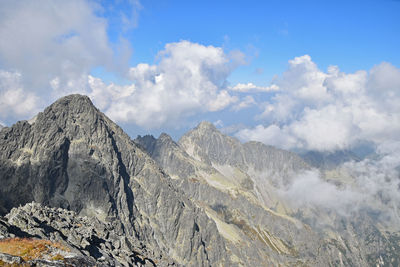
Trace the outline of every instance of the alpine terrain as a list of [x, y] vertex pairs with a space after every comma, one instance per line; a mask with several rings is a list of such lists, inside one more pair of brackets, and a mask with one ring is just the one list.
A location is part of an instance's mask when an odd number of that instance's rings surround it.
[[[380, 216], [387, 208], [384, 196], [376, 194], [376, 206], [364, 206], [360, 208], [335, 209], [333, 203], [300, 205], [300, 200], [292, 192], [292, 188], [306, 175], [318, 173], [326, 188], [338, 190], [357, 185], [356, 178], [352, 173], [340, 167], [342, 153], [319, 160], [317, 153], [302, 156], [254, 141], [245, 143], [222, 133], [211, 123], [203, 122], [176, 141], [164, 133], [157, 138], [150, 135], [138, 136], [134, 141], [118, 126], [97, 109], [88, 97], [80, 95], [69, 95], [58, 100], [30, 121], [21, 121], [0, 131], [0, 263], [15, 263], [45, 266], [160, 266], [398, 266], [400, 262], [400, 227], [396, 219]], [[45, 254], [33, 259], [1, 250], [1, 243], [16, 240], [40, 240], [46, 244]], [[342, 152], [346, 159], [357, 160], [355, 156]]]

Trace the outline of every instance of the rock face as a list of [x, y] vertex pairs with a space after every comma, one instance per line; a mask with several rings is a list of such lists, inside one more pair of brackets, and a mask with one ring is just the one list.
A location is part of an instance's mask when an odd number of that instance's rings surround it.
[[169, 176], [164, 173], [147, 154], [142, 151], [120, 128], [94, 107], [89, 98], [81, 95], [72, 95], [62, 98], [37, 115], [36, 120], [31, 124], [26, 121], [22, 121], [0, 131], [0, 214], [5, 214], [15, 207], [33, 201], [49, 206], [69, 209], [83, 216], [95, 217], [103, 223], [118, 222], [121, 234], [125, 236], [128, 243], [145, 248], [153, 253], [152, 258], [159, 258], [165, 263], [177, 263], [190, 266], [228, 265], [229, 261], [223, 239], [220, 235], [214, 222], [179, 190], [174, 187]]
[[264, 204], [270, 207], [277, 204], [275, 197], [271, 196], [272, 191], [271, 186], [277, 186], [287, 184], [292, 176], [300, 171], [310, 168], [298, 155], [290, 152], [265, 145], [259, 142], [252, 141], [247, 143], [241, 144], [239, 140], [223, 134], [217, 130], [215, 126], [208, 122], [202, 122], [194, 129], [182, 136], [178, 143], [190, 156], [204, 163], [212, 166], [227, 176], [232, 176], [232, 172], [236, 173], [240, 172], [252, 178], [255, 191]]
[[151, 136], [138, 137], [135, 142], [148, 151], [149, 155], [172, 177], [175, 187], [180, 188], [190, 197], [197, 206], [202, 207], [215, 222], [219, 231], [224, 238], [232, 260], [239, 265], [252, 266], [396, 266], [400, 258], [397, 241], [399, 236], [398, 232], [388, 231], [379, 227], [376, 221], [366, 212], [355, 213], [350, 216], [340, 216], [334, 212], [317, 209], [297, 209], [288, 204], [277, 192], [294, 178], [296, 174], [308, 171], [311, 167], [296, 154], [254, 142], [242, 144], [237, 140], [221, 133], [210, 123], [204, 122], [186, 134], [176, 143], [167, 135], [162, 133], [158, 139]]

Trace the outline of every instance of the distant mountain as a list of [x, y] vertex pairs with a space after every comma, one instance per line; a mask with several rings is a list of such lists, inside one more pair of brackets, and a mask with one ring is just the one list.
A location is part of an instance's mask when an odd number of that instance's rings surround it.
[[399, 236], [397, 232], [390, 233], [380, 230], [373, 218], [363, 212], [352, 217], [344, 217], [331, 211], [319, 209], [299, 209], [291, 206], [279, 193], [282, 187], [291, 182], [299, 174], [312, 168], [295, 154], [256, 142], [242, 143], [236, 139], [221, 133], [211, 123], [203, 122], [186, 134], [176, 143], [167, 134], [163, 134], [157, 139], [152, 136], [139, 137], [134, 141], [148, 151], [149, 155], [172, 177], [175, 185], [183, 191], [216, 222], [218, 229], [224, 238], [228, 249], [238, 264], [248, 266], [272, 266], [276, 265], [289, 266], [297, 265], [318, 266], [342, 265], [347, 266], [380, 266], [382, 262], [391, 264], [399, 261], [399, 250], [393, 250]]
[[362, 159], [353, 152], [349, 150], [336, 150], [338, 151], [330, 152], [308, 151], [300, 156], [309, 164], [309, 165], [319, 169], [328, 170], [336, 168], [342, 164], [349, 161], [359, 161]]
[[276, 186], [288, 183], [293, 174], [311, 168], [297, 154], [253, 141], [242, 144], [240, 141], [235, 138], [222, 134], [214, 125], [208, 122], [202, 122], [198, 126], [181, 137], [178, 143], [190, 156], [214, 167], [224, 174], [230, 176], [232, 171], [236, 170], [251, 177], [255, 185], [255, 189], [257, 193], [266, 205], [270, 207], [275, 200], [271, 198], [271, 185]]

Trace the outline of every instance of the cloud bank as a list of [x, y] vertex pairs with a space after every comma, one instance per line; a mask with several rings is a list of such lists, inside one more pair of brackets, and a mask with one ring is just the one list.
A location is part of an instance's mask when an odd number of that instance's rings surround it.
[[109, 69], [119, 69], [127, 64], [127, 60], [122, 58], [129, 55], [130, 51], [123, 41], [119, 44], [111, 44], [107, 35], [107, 21], [99, 15], [102, 11], [102, 6], [92, 1], [73, 0], [69, 1], [57, 1], [45, 0], [31, 1], [25, 0], [19, 1], [5, 0], [0, 2], [0, 92], [1, 98], [0, 103], [1, 119], [6, 119], [10, 121], [23, 118], [28, 115], [32, 116], [38, 111], [55, 99], [63, 95], [74, 92], [87, 92], [87, 77], [93, 67], [101, 65]]
[[296, 208], [302, 208], [307, 207], [335, 211], [339, 215], [348, 217], [354, 215], [354, 212], [364, 211], [372, 215], [373, 218], [378, 220], [383, 224], [399, 225], [400, 221], [400, 196], [399, 192], [400, 184], [400, 142], [394, 143], [384, 143], [378, 146], [377, 152], [379, 156], [375, 159], [365, 159], [359, 162], [350, 161], [345, 163], [334, 171], [323, 173], [315, 169], [298, 174], [293, 177], [292, 181], [287, 187], [278, 189], [279, 194], [286, 199]]
[[93, 92], [90, 94], [96, 103], [101, 103], [100, 107], [113, 119], [124, 122], [131, 122], [146, 128], [151, 128], [164, 126], [177, 125], [190, 116], [198, 113], [219, 111], [238, 101], [238, 97], [230, 95], [226, 88], [227, 78], [233, 70], [240, 62], [226, 54], [220, 47], [206, 46], [186, 41], [179, 42], [167, 44], [164, 50], [157, 55], [158, 61], [156, 65], [139, 64], [129, 70], [129, 76], [133, 84], [127, 87], [110, 86], [103, 83], [99, 80], [95, 83], [90, 84]]
[[369, 71], [358, 71], [354, 73], [344, 73], [334, 66], [329, 67], [327, 72], [321, 71], [308, 55], [289, 60], [289, 68], [275, 83], [281, 89], [263, 106], [263, 112], [257, 115], [258, 119], [265, 122], [253, 128], [243, 129], [235, 135], [243, 140], [255, 140], [287, 149], [297, 149], [327, 151], [346, 149], [350, 147], [361, 140], [370, 141], [379, 144], [385, 141], [400, 141], [400, 101], [400, 69], [386, 62], [377, 65]]

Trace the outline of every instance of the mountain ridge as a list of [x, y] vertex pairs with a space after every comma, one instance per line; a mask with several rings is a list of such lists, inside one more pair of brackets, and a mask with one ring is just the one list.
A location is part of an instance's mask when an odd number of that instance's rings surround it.
[[[282, 193], [302, 175], [314, 170], [294, 153], [255, 142], [242, 143], [237, 139], [223, 134], [210, 122], [202, 122], [176, 142], [164, 132], [158, 138], [148, 135], [133, 140], [118, 126], [96, 108], [87, 96], [71, 95], [58, 100], [36, 116], [35, 120], [18, 122], [12, 126], [3, 128], [0, 134], [0, 215], [8, 214], [4, 219], [0, 218], [1, 230], [8, 234], [14, 226], [31, 232], [42, 231], [47, 223], [57, 230], [62, 223], [52, 215], [70, 218], [67, 209], [75, 212], [78, 218], [93, 218], [98, 226], [90, 228], [98, 234], [85, 240], [98, 252], [88, 255], [88, 260], [100, 265], [105, 258], [110, 264], [130, 266], [138, 263], [137, 253], [160, 266], [329, 266], [368, 266], [394, 266], [400, 262], [398, 242], [400, 235], [380, 226], [366, 210], [355, 211], [349, 216], [343, 216], [333, 210], [295, 206], [288, 202]], [[65, 236], [86, 235], [86, 230], [82, 232], [65, 232]], [[109, 248], [102, 247], [96, 238], [100, 238], [111, 244]], [[124, 260], [111, 248], [121, 246]], [[39, 235], [43, 238], [51, 238], [54, 233]], [[29, 216], [34, 216], [36, 221], [29, 222]], [[45, 218], [40, 217], [43, 212], [49, 215]], [[95, 227], [104, 227], [109, 230], [104, 231]], [[25, 204], [33, 201], [39, 204]], [[88, 249], [81, 247], [82, 253]], [[110, 235], [119, 236], [108, 239]]]
[[[3, 209], [3, 214], [13, 207], [33, 201], [46, 205], [71, 209], [83, 215], [94, 216], [103, 221], [118, 221], [130, 241], [143, 244], [164, 258], [166, 262], [177, 262], [187, 265], [213, 265], [227, 260], [223, 241], [220, 237], [213, 221], [209, 220], [205, 213], [195, 207], [185, 195], [171, 185], [170, 179], [122, 130], [95, 107], [87, 96], [71, 95], [60, 99], [38, 114], [36, 121], [32, 125], [25, 121], [20, 122], [0, 132], [0, 178], [2, 184], [7, 185], [0, 188], [0, 205]], [[213, 250], [207, 250], [212, 245]]]

